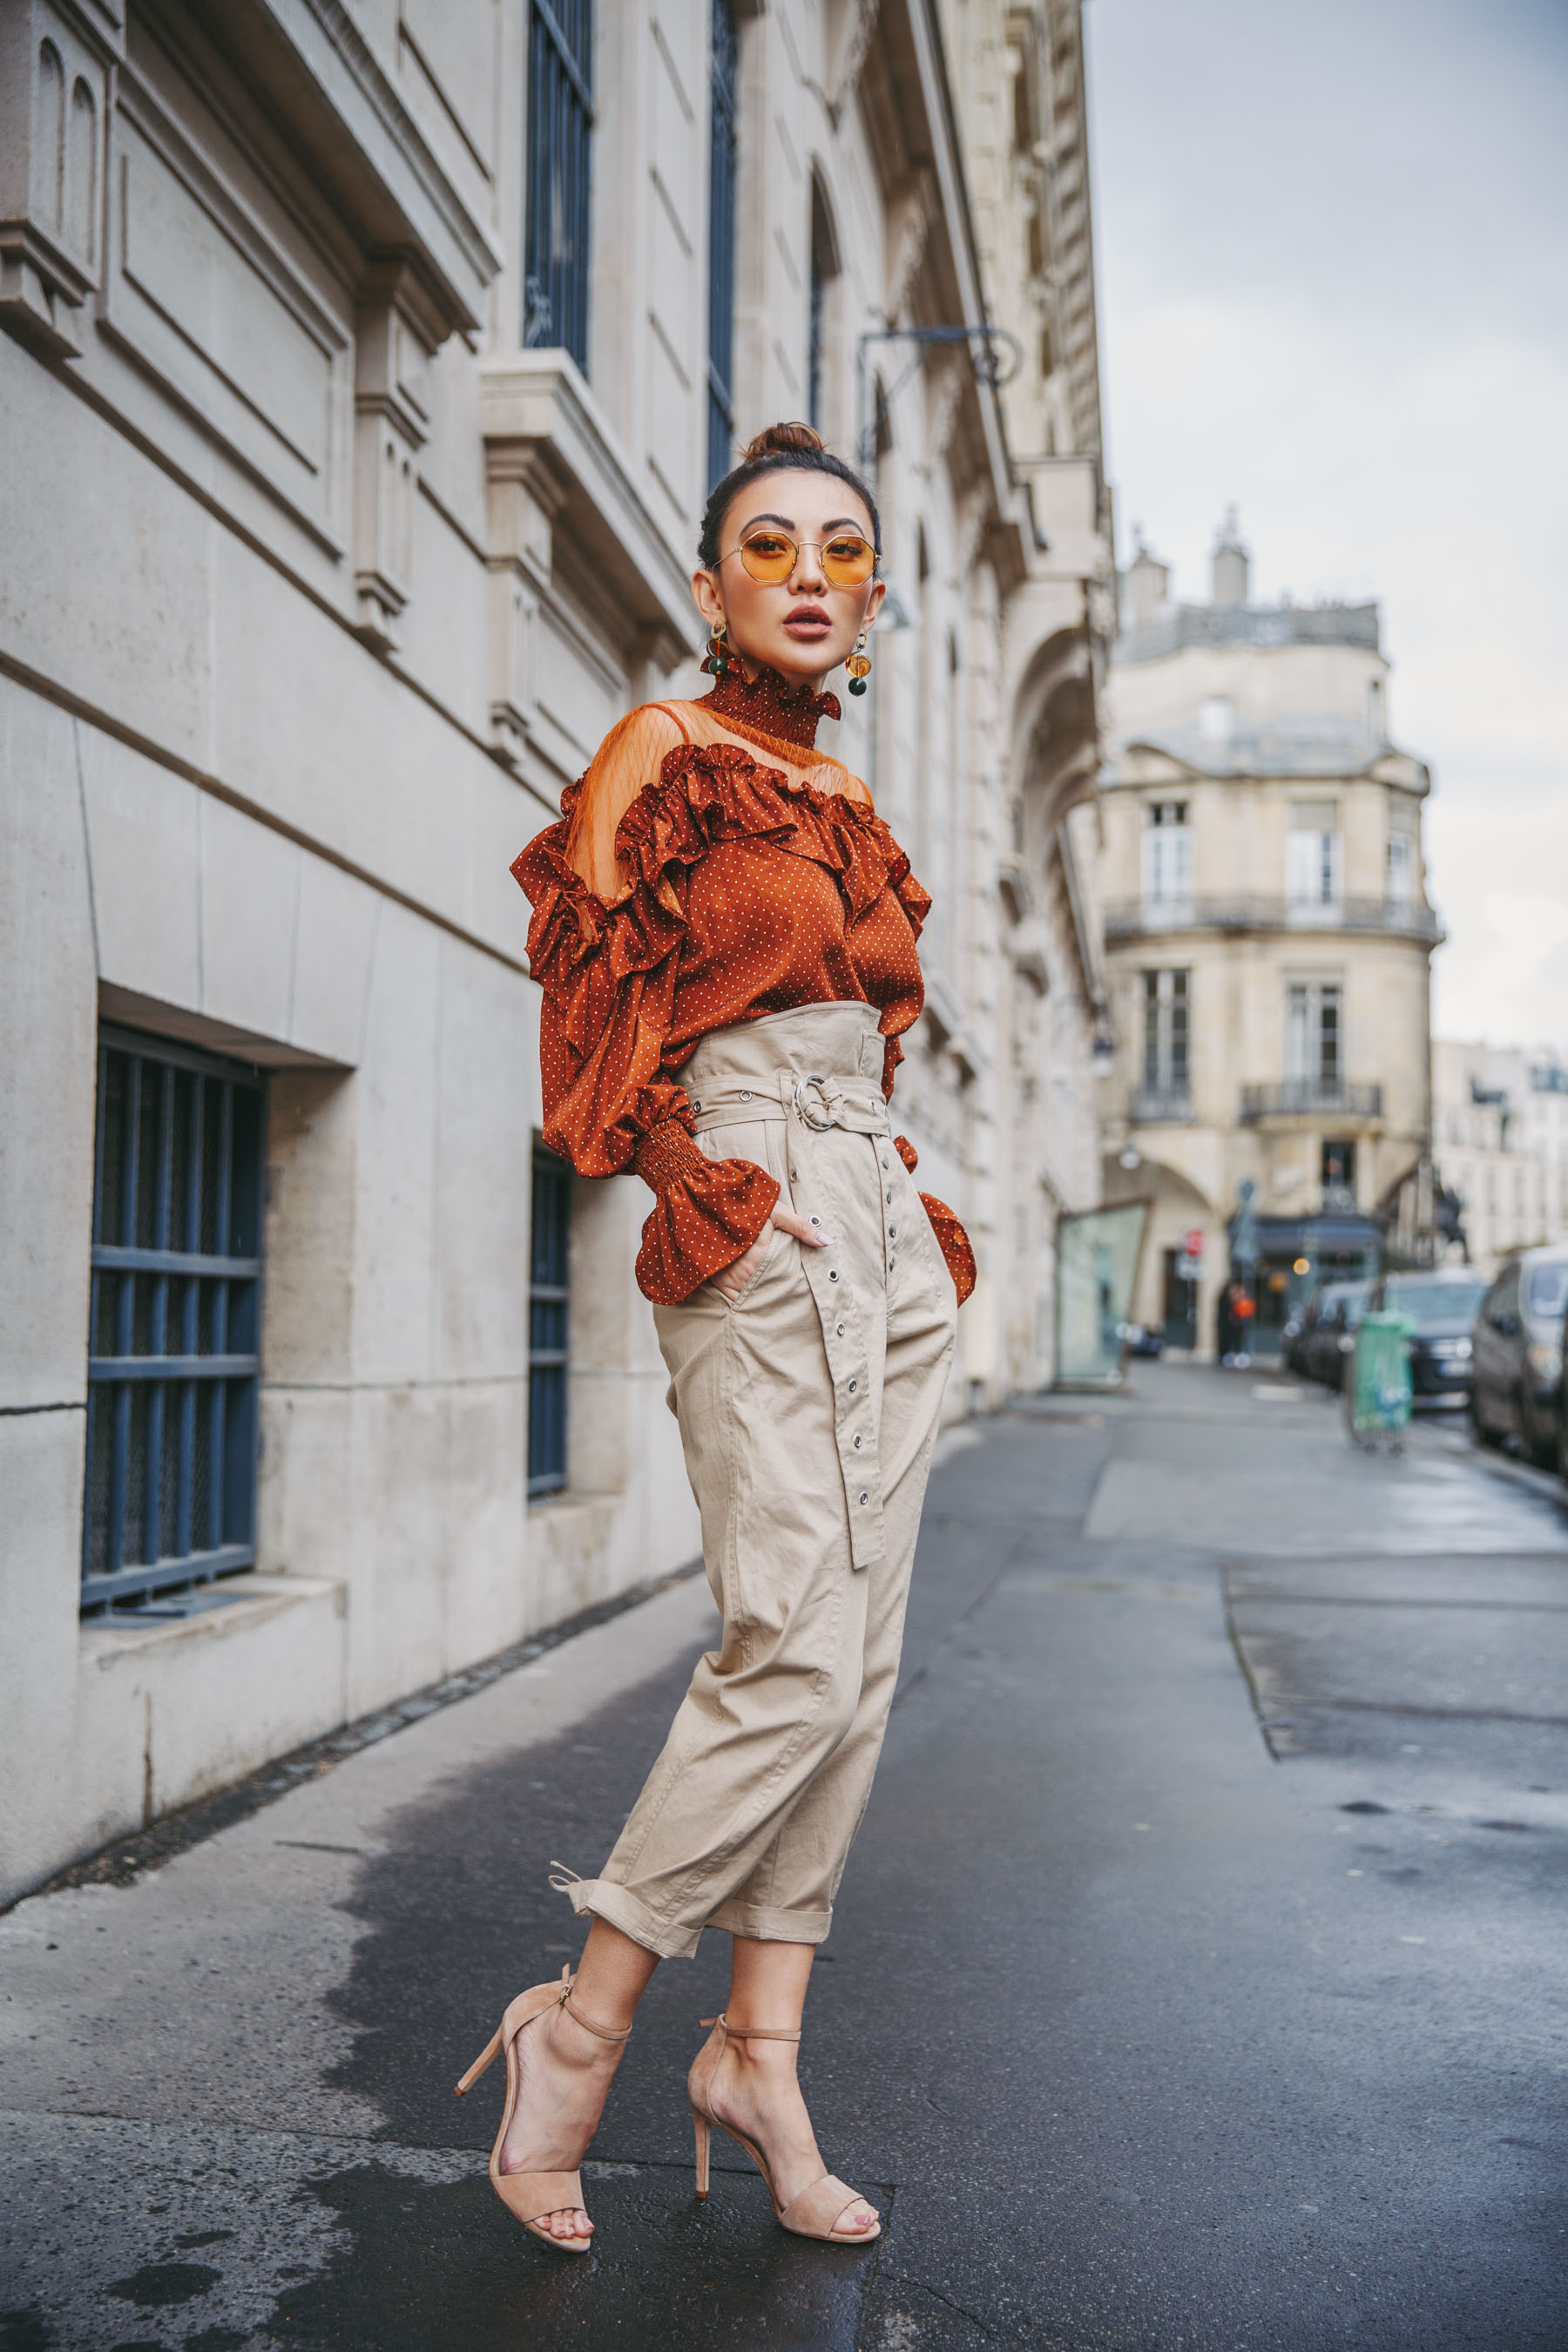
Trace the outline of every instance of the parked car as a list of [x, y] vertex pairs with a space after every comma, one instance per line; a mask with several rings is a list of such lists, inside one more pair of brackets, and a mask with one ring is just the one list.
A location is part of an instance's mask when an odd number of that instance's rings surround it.
[[1353, 1349], [1353, 1335], [1364, 1308], [1371, 1283], [1363, 1281], [1322, 1285], [1310, 1304], [1317, 1311], [1296, 1344], [1300, 1369], [1305, 1376], [1337, 1390], [1342, 1385], [1345, 1365]]
[[1465, 1267], [1458, 1266], [1425, 1271], [1385, 1274], [1372, 1288], [1365, 1311], [1385, 1308], [1410, 1317], [1415, 1327], [1410, 1341], [1413, 1404], [1464, 1406], [1469, 1396], [1472, 1357], [1472, 1328], [1489, 1286], [1484, 1277]]
[[1512, 1434], [1531, 1460], [1548, 1468], [1557, 1465], [1559, 1405], [1562, 1382], [1564, 1313], [1568, 1307], [1568, 1243], [1520, 1252], [1504, 1264], [1487, 1293], [1473, 1331], [1470, 1412], [1476, 1433], [1486, 1443], [1498, 1444]]

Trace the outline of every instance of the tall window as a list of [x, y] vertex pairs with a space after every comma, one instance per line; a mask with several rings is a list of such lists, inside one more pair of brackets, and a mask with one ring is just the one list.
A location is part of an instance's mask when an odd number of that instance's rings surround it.
[[1172, 1094], [1185, 1094], [1189, 1086], [1189, 1026], [1190, 973], [1184, 970], [1146, 971], [1144, 974], [1144, 1034], [1143, 1083], [1145, 1089]]
[[837, 245], [826, 197], [819, 183], [813, 178], [811, 198], [807, 368], [807, 421], [821, 430], [828, 352], [828, 311], [830, 281], [838, 274], [839, 265]]
[[1342, 991], [1338, 982], [1304, 982], [1289, 983], [1287, 1003], [1287, 1073], [1289, 1079], [1321, 1096], [1335, 1097], [1341, 1089], [1343, 1073]]
[[1192, 894], [1192, 857], [1188, 807], [1186, 802], [1163, 802], [1149, 804], [1143, 839], [1142, 893], [1144, 900], [1160, 906], [1189, 901]]
[[526, 347], [560, 346], [587, 371], [591, 198], [593, 0], [531, 0], [530, 26], [523, 342]]
[[572, 1171], [567, 1163], [539, 1146], [533, 1154], [530, 1304], [530, 1370], [528, 1493], [531, 1496], [561, 1490], [566, 1483], [569, 1261]]
[[1321, 1148], [1321, 1179], [1324, 1209], [1353, 1213], [1356, 1206], [1356, 1145], [1353, 1139], [1324, 1139]]
[[710, 127], [710, 179], [708, 485], [710, 489], [729, 468], [733, 435], [732, 369], [737, 126], [738, 47], [731, 0], [713, 0], [711, 14]]
[[1287, 840], [1287, 897], [1292, 909], [1306, 911], [1336, 906], [1342, 895], [1342, 847], [1334, 802], [1302, 802], [1291, 805]]
[[248, 1567], [254, 1559], [264, 1108], [262, 1077], [250, 1067], [108, 1026], [100, 1032], [92, 1243], [83, 1575], [83, 1608], [137, 1602]]
[[1395, 909], [1408, 908], [1414, 898], [1414, 844], [1411, 835], [1402, 831], [1392, 831], [1388, 836], [1385, 886], [1387, 905]]

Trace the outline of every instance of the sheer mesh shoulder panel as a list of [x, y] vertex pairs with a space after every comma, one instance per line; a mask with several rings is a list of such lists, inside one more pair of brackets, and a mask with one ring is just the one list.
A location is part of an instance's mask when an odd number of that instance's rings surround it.
[[666, 755], [688, 739], [668, 707], [653, 703], [634, 710], [611, 730], [585, 773], [565, 845], [566, 859], [597, 898], [607, 903], [625, 892], [631, 881], [630, 869], [615, 856], [615, 835], [622, 817], [640, 792], [658, 779]]

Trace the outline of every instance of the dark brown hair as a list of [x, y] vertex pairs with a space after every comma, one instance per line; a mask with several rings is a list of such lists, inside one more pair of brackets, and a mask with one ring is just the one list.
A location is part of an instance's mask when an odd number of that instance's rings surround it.
[[819, 434], [806, 423], [796, 421], [773, 424], [751, 440], [737, 465], [716, 486], [707, 500], [698, 548], [699, 562], [709, 569], [718, 564], [722, 524], [733, 499], [757, 478], [778, 470], [816, 471], [841, 479], [864, 504], [869, 517], [879, 562], [882, 551], [879, 518], [875, 499], [860, 477], [844, 461], [827, 449]]

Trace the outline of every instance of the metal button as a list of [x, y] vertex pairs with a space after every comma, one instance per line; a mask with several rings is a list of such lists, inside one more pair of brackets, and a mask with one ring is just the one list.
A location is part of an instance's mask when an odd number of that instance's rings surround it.
[[881, 1165], [886, 1171], [890, 1169], [890, 1161], [885, 1154], [881, 1160]]
[[812, 1216], [809, 1221], [813, 1226], [820, 1226], [821, 1221], [819, 1217]]
[[798, 1171], [792, 1167], [789, 1171], [790, 1178], [792, 1181], [798, 1181]]
[[837, 1270], [830, 1270], [828, 1276], [830, 1281], [837, 1283], [839, 1277]]
[[867, 1504], [868, 1500], [868, 1493], [863, 1489], [858, 1496], [859, 1504], [863, 1506]]
[[896, 1226], [890, 1224], [889, 1228], [889, 1238], [896, 1238]]
[[853, 1440], [853, 1444], [856, 1450], [859, 1450], [862, 1445], [862, 1439], [860, 1435], [856, 1435]]
[[889, 1272], [896, 1265], [896, 1255], [889, 1253]]
[[749, 1101], [752, 1098], [749, 1090], [742, 1090], [741, 1094], [741, 1099], [743, 1101]]
[[848, 1384], [848, 1390], [849, 1393], [853, 1394], [857, 1392], [858, 1384], [857, 1380], [851, 1380]]
[[887, 1203], [891, 1206], [894, 1197], [892, 1193], [889, 1192], [886, 1196]]
[[844, 1337], [845, 1329], [845, 1326], [841, 1321], [836, 1327], [837, 1336]]

